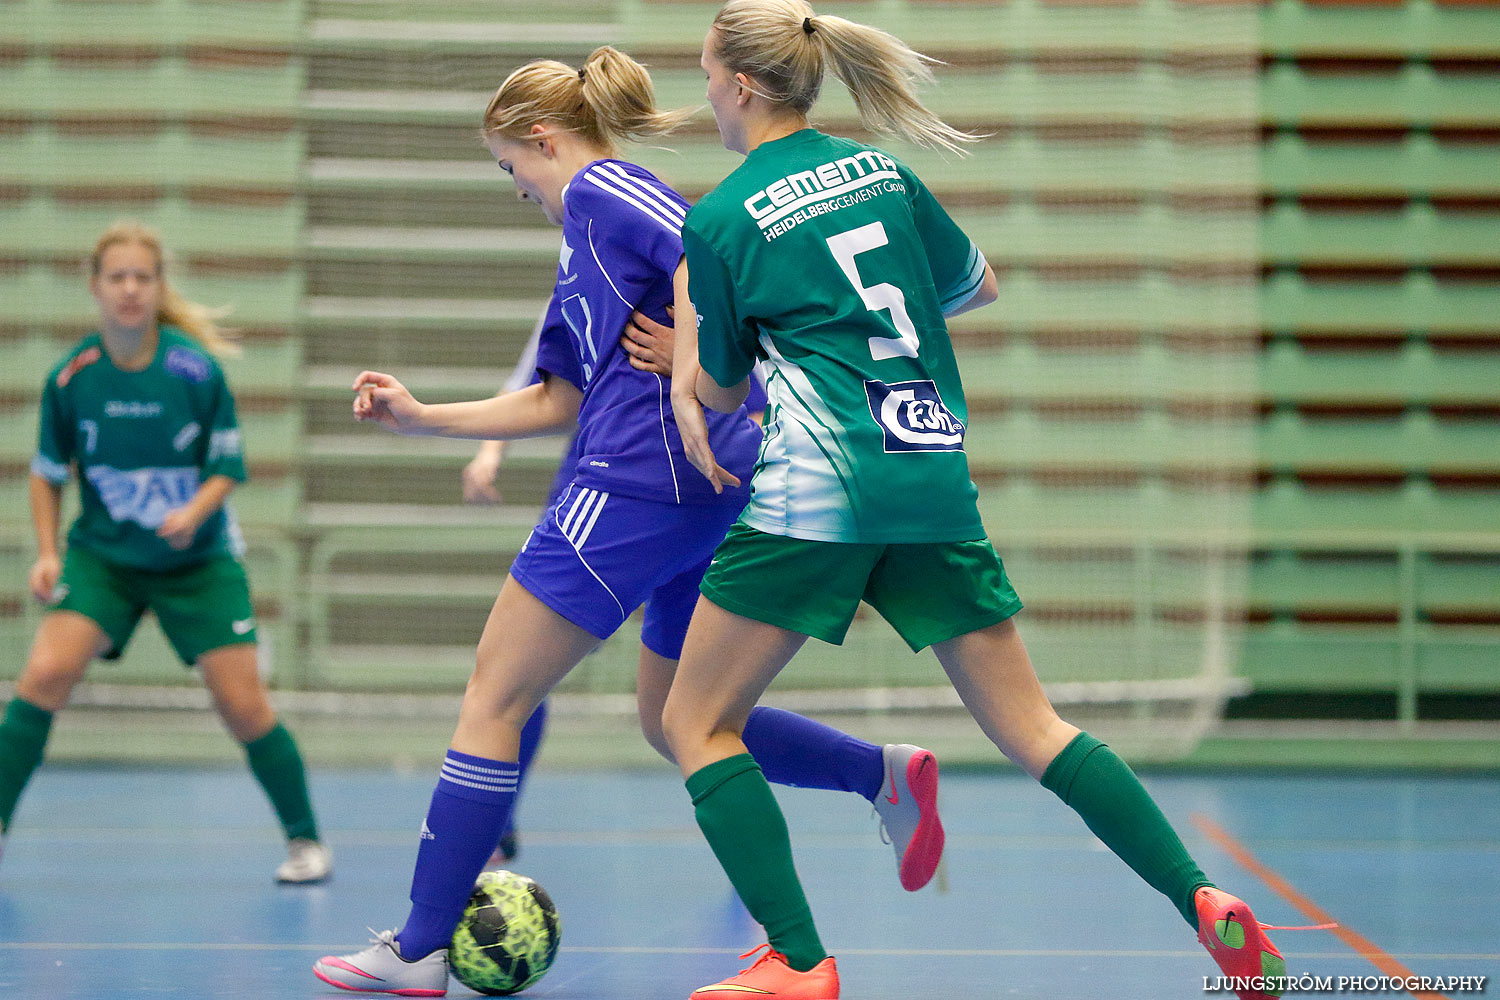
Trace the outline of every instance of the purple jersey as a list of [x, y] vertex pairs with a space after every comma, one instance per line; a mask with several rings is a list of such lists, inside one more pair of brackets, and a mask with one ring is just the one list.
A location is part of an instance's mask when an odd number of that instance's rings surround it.
[[[637, 310], [665, 325], [671, 322], [665, 309], [673, 300], [673, 275], [682, 257], [681, 225], [689, 205], [649, 171], [624, 161], [605, 159], [589, 164], [575, 175], [563, 194], [565, 214], [557, 282], [538, 345], [536, 369], [567, 380], [583, 392], [571, 479], [582, 487], [668, 503], [745, 503], [743, 487], [716, 495], [708, 481], [687, 462], [672, 412], [668, 379], [633, 368], [618, 342], [632, 313]], [[748, 484], [762, 432], [742, 408], [732, 415], [706, 410], [711, 444], [720, 465]]]

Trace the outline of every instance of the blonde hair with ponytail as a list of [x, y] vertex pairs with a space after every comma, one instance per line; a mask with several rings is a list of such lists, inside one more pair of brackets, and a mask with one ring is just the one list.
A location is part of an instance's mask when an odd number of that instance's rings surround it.
[[232, 338], [232, 331], [219, 325], [218, 320], [228, 313], [228, 309], [216, 309], [185, 299], [168, 283], [165, 273], [166, 256], [159, 235], [152, 229], [136, 221], [127, 220], [113, 223], [98, 239], [88, 261], [88, 272], [92, 280], [100, 275], [103, 257], [109, 248], [123, 244], [143, 246], [152, 253], [156, 262], [155, 270], [160, 282], [157, 323], [177, 327], [192, 337], [211, 353], [218, 356], [232, 356], [241, 353], [240, 345]]
[[732, 73], [744, 73], [765, 91], [752, 88], [756, 94], [805, 116], [819, 96], [826, 69], [830, 67], [850, 91], [864, 127], [884, 135], [901, 137], [919, 145], [965, 154], [963, 144], [977, 141], [983, 137], [953, 128], [920, 102], [915, 89], [935, 79], [930, 66], [939, 62], [911, 48], [889, 33], [836, 16], [816, 15], [804, 0], [731, 0], [722, 7], [713, 23], [715, 54]]
[[611, 46], [603, 46], [592, 52], [579, 70], [554, 60], [537, 60], [519, 67], [506, 78], [488, 105], [483, 116], [483, 136], [515, 140], [528, 138], [533, 124], [575, 134], [601, 150], [613, 153], [616, 141], [644, 139], [668, 133], [690, 118], [691, 110], [662, 111], [656, 107], [653, 83], [644, 66]]

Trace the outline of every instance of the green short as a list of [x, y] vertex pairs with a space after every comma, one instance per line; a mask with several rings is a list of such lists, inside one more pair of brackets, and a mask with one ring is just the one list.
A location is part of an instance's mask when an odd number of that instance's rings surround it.
[[699, 589], [706, 598], [732, 613], [841, 645], [861, 600], [870, 603], [914, 651], [1007, 620], [1023, 607], [1005, 573], [1002, 563], [987, 539], [939, 543], [878, 544], [813, 541], [770, 534], [736, 523], [719, 546]]
[[152, 571], [116, 565], [84, 549], [75, 546], [67, 551], [59, 584], [49, 609], [72, 611], [88, 617], [104, 631], [111, 644], [106, 660], [120, 656], [145, 611], [152, 610], [171, 646], [186, 666], [193, 666], [202, 654], [225, 646], [257, 642], [257, 631], [246, 572], [238, 560], [227, 554], [176, 570]]

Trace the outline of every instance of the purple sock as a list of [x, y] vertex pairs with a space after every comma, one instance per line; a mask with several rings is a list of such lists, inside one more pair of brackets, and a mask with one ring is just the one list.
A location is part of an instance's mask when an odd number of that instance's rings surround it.
[[750, 714], [742, 736], [746, 746], [769, 782], [792, 786], [854, 792], [873, 802], [883, 783], [883, 749], [799, 714], [758, 705]]
[[[518, 801], [527, 775], [543, 738], [548, 712], [547, 702], [543, 700], [526, 722], [521, 732], [519, 751], [519, 775], [516, 792]], [[514, 808], [501, 836], [513, 832], [515, 816]]]
[[412, 961], [447, 946], [476, 880], [508, 819], [514, 802], [519, 771], [518, 765], [459, 753], [449, 749], [423, 825], [410, 896], [413, 905], [406, 922], [397, 935], [403, 957]]

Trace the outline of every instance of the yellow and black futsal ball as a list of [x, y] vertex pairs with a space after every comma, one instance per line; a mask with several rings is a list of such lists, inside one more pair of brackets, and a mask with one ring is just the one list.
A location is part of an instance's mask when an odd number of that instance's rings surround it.
[[502, 870], [481, 873], [452, 939], [449, 955], [450, 969], [456, 978], [471, 989], [486, 995], [507, 995], [517, 993], [539, 980], [555, 960], [560, 940], [560, 919], [551, 898], [536, 882], [525, 876]]

